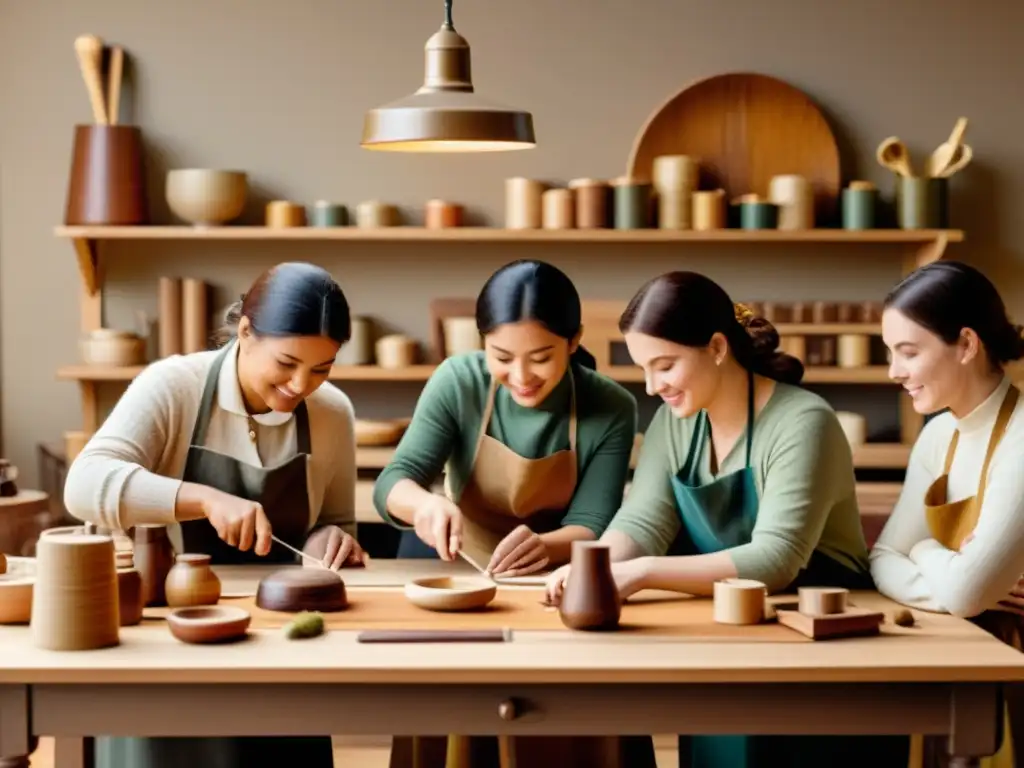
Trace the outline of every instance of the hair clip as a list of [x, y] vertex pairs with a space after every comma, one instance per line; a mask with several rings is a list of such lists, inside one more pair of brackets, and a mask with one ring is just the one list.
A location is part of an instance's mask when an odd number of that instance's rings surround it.
[[738, 322], [749, 321], [755, 317], [754, 313], [750, 307], [742, 303], [734, 303], [734, 311], [735, 317]]

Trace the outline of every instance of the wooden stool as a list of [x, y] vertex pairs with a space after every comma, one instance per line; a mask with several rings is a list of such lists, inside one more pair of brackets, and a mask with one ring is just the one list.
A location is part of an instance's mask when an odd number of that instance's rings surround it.
[[10, 497], [0, 497], [0, 552], [16, 556], [32, 556], [35, 543], [42, 529], [42, 522], [49, 513], [49, 495], [42, 491], [25, 489]]

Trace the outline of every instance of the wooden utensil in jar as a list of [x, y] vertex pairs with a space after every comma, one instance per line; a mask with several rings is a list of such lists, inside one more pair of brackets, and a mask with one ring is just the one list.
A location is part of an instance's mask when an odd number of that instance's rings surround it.
[[880, 144], [876, 151], [876, 158], [881, 165], [901, 176], [909, 177], [913, 176], [908, 149], [904, 143], [897, 137], [888, 137]]
[[120, 102], [124, 56], [123, 48], [119, 46], [112, 46], [109, 50], [109, 57], [107, 79], [107, 116], [110, 124], [116, 126], [119, 122]]
[[936, 178], [948, 178], [968, 165], [973, 160], [973, 151], [971, 145], [963, 144], [958, 149], [952, 161], [938, 171], [935, 175]]
[[75, 41], [75, 49], [82, 75], [86, 85], [95, 122], [101, 125], [108, 124], [101, 75], [102, 71], [103, 41], [95, 35], [87, 34], [78, 37]]
[[929, 158], [927, 166], [928, 176], [935, 178], [947, 175], [943, 172], [954, 162], [962, 145], [968, 122], [967, 117], [959, 117], [948, 139], [937, 147]]

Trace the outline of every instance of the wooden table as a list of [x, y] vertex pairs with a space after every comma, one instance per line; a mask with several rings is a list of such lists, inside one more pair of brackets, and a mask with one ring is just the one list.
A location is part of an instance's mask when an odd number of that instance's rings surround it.
[[[949, 616], [917, 613], [918, 626], [906, 630], [887, 624], [881, 637], [809, 642], [755, 642], [743, 637], [661, 637], [635, 633], [594, 634], [565, 631], [518, 631], [508, 643], [380, 645], [357, 643], [355, 631], [334, 631], [314, 640], [288, 641], [277, 631], [255, 630], [248, 642], [210, 647], [184, 645], [160, 624], [123, 628], [118, 648], [61, 654], [33, 647], [28, 627], [0, 627], [0, 755], [24, 755], [39, 734], [74, 740], [93, 735], [257, 735], [271, 728], [279, 735], [389, 734], [398, 722], [406, 734], [611, 735], [615, 733], [946, 734], [954, 756], [979, 757], [995, 753], [1003, 684], [1024, 681], [1024, 657], [966, 621]], [[366, 569], [344, 572], [351, 592], [381, 586], [397, 589], [410, 576], [466, 570], [467, 566], [415, 560], [377, 560]], [[267, 568], [219, 568], [226, 593], [251, 590]], [[857, 605], [890, 611], [896, 606], [872, 592], [854, 595]], [[10, 757], [1, 766], [23, 764]]]

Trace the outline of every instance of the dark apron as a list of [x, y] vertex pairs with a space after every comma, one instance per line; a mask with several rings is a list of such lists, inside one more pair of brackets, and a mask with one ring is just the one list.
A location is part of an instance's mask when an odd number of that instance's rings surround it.
[[[297, 441], [297, 455], [277, 467], [267, 468], [251, 465], [204, 447], [206, 435], [221, 368], [226, 355], [236, 353], [237, 344], [233, 343], [216, 357], [207, 377], [192, 437], [182, 480], [208, 486], [261, 504], [276, 536], [301, 550], [308, 535], [309, 507], [306, 467], [311, 450], [308, 417], [305, 403], [301, 402], [295, 410]], [[96, 741], [96, 768], [241, 768], [262, 763], [320, 768], [333, 768], [333, 750], [330, 736], [314, 737], [148, 737], [144, 738], [98, 737]], [[245, 553], [224, 543], [208, 520], [204, 518], [181, 523], [184, 552], [209, 554], [213, 564], [295, 564], [298, 556], [276, 543], [266, 557], [257, 556], [251, 549]]]
[[[760, 505], [753, 470], [750, 464], [754, 431], [754, 380], [751, 374], [748, 378], [748, 412], [745, 467], [708, 483], [700, 483], [700, 470], [706, 444], [710, 444], [711, 428], [705, 411], [700, 412], [684, 465], [670, 480], [683, 528], [670, 550], [670, 555], [692, 555], [713, 553], [750, 543]], [[704, 735], [679, 737], [679, 768], [819, 768], [830, 763], [853, 764], [848, 759], [853, 756], [875, 768], [906, 767], [910, 737], [782, 736]], [[816, 550], [807, 565], [785, 591], [793, 591], [802, 586], [833, 586], [856, 590], [875, 589], [868, 571], [855, 571]]]

